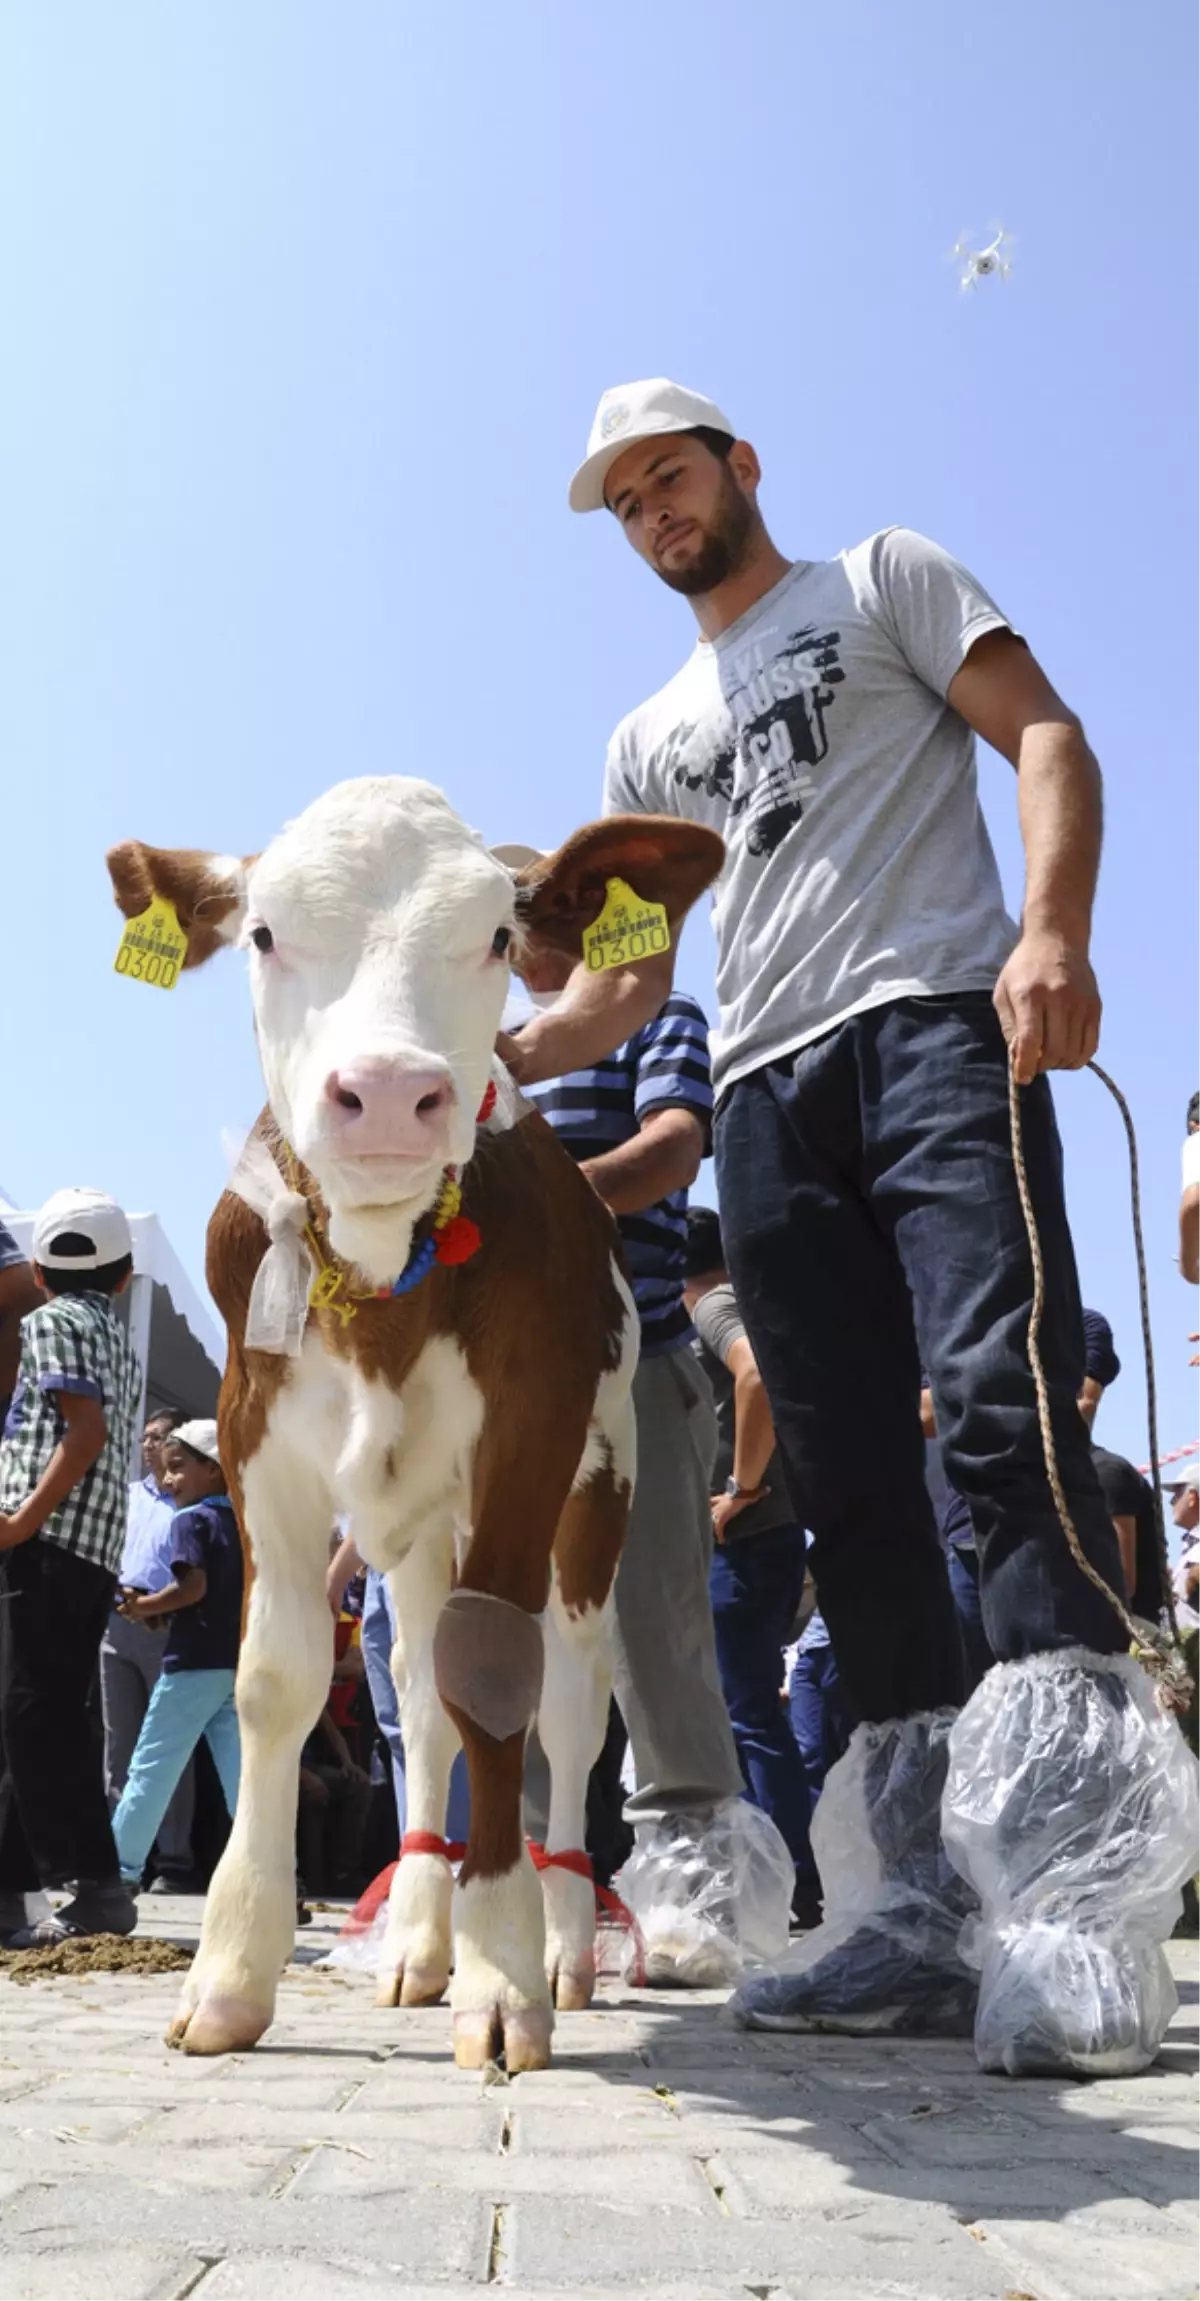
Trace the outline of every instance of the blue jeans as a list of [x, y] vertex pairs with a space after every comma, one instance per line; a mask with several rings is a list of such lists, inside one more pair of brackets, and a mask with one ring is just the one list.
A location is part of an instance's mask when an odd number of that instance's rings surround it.
[[781, 1701], [782, 1650], [789, 1640], [802, 1594], [805, 1571], [805, 1543], [802, 1528], [790, 1524], [731, 1540], [715, 1548], [709, 1576], [719, 1671], [742, 1771], [751, 1799], [776, 1823], [794, 1859], [799, 1880], [820, 1890], [809, 1839], [810, 1796], [804, 1768]]
[[[1010, 1149], [1006, 1049], [989, 994], [964, 993], [951, 998], [901, 999], [858, 1015], [820, 1040], [737, 1081], [722, 1099], [716, 1122], [716, 1158], [727, 1260], [750, 1340], [771, 1399], [790, 1495], [813, 1539], [812, 1565], [849, 1703], [857, 1716], [875, 1722], [961, 1701], [964, 1687], [957, 1621], [925, 1481], [918, 1404], [922, 1364], [929, 1371], [946, 1475], [970, 1503], [980, 1559], [983, 1620], [991, 1649], [1003, 1660], [1075, 1644], [1111, 1654], [1127, 1644], [1115, 1615], [1075, 1565], [1059, 1525], [1046, 1476], [1026, 1342], [1034, 1279]], [[1042, 1345], [1060, 1473], [1085, 1552], [1111, 1586], [1121, 1588], [1119, 1553], [1076, 1402], [1085, 1367], [1081, 1307], [1063, 1194], [1061, 1154], [1048, 1082], [1041, 1077], [1021, 1095], [1026, 1161], [1045, 1262], [1047, 1293]]]
[[[407, 1806], [404, 1750], [395, 1684], [391, 1669], [391, 1653], [395, 1638], [395, 1617], [384, 1577], [373, 1569], [368, 1571], [362, 1619], [361, 1639], [367, 1678], [376, 1720], [391, 1754], [398, 1821], [401, 1838], [405, 1832]], [[461, 1749], [455, 1759], [451, 1774], [445, 1834], [451, 1841], [466, 1841], [469, 1829], [469, 1797], [465, 1759]]]
[[140, 1879], [170, 1800], [201, 1736], [208, 1740], [230, 1816], [235, 1812], [240, 1774], [240, 1738], [234, 1700], [234, 1669], [163, 1671], [156, 1681], [130, 1764], [123, 1793], [111, 1821], [122, 1876], [131, 1883]]
[[826, 1643], [801, 1651], [796, 1657], [788, 1690], [791, 1727], [805, 1770], [813, 1809], [821, 1793], [827, 1772], [846, 1751], [854, 1723], [844, 1699], [832, 1644]]
[[950, 1545], [947, 1551], [949, 1580], [958, 1618], [964, 1657], [967, 1694], [973, 1692], [992, 1665], [994, 1658], [984, 1629], [980, 1591], [979, 1561], [975, 1549]]

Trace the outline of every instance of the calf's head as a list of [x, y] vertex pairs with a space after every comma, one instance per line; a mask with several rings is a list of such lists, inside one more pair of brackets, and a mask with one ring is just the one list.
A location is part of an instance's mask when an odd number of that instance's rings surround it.
[[256, 858], [156, 849], [132, 840], [107, 857], [117, 903], [127, 918], [142, 912], [156, 893], [173, 901], [188, 944], [184, 967], [195, 967], [230, 942], [248, 950], [256, 1034], [271, 1109], [284, 1136], [316, 1180], [329, 1213], [331, 1244], [375, 1285], [394, 1277], [407, 1260], [413, 1223], [433, 1204], [445, 1166], [469, 1160], [517, 942], [579, 952], [583, 932], [603, 907], [607, 877], [621, 875], [678, 921], [721, 866], [721, 841], [700, 827], [661, 818], [613, 818], [580, 831], [520, 885], [433, 785], [407, 777], [345, 781], [315, 802]]

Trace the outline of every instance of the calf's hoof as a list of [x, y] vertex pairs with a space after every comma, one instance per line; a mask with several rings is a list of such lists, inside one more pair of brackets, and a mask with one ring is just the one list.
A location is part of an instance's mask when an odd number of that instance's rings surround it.
[[453, 2017], [455, 2062], [460, 2069], [478, 2070], [503, 2057], [508, 2075], [549, 2067], [551, 2056], [550, 2044], [554, 2018], [549, 2006], [506, 2008], [497, 2005], [482, 2011], [456, 2012]]
[[402, 1962], [379, 1969], [376, 1981], [375, 2005], [382, 2008], [427, 2006], [439, 2003], [444, 1995], [449, 1979], [448, 1967], [426, 1966]]
[[272, 2011], [236, 1997], [214, 1995], [201, 1997], [194, 2005], [184, 2002], [166, 2033], [167, 2046], [195, 2055], [214, 2055], [246, 2049], [255, 2045], [271, 2024]]
[[593, 2000], [596, 1977], [596, 1966], [594, 1950], [561, 1958], [556, 1964], [548, 1964], [547, 1978], [555, 2007], [560, 2012], [588, 2010]]

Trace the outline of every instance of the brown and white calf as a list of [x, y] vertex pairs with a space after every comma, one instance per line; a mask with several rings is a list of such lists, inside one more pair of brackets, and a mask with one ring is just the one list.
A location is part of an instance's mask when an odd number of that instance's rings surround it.
[[[324, 1588], [331, 1525], [345, 1518], [364, 1558], [386, 1574], [399, 1628], [393, 1660], [406, 1753], [409, 1844], [393, 1883], [377, 1994], [385, 2005], [435, 2002], [451, 1977], [456, 2059], [476, 2067], [502, 2048], [512, 2069], [546, 2063], [555, 2007], [585, 2006], [593, 1986], [594, 1896], [579, 1864], [534, 1871], [521, 1828], [522, 1756], [534, 1717], [551, 1772], [548, 1853], [579, 1855], [588, 1773], [604, 1737], [610, 1686], [610, 1595], [635, 1469], [630, 1391], [638, 1328], [610, 1216], [545, 1124], [500, 1077], [499, 1107], [480, 1127], [517, 938], [577, 951], [616, 874], [679, 920], [721, 865], [721, 842], [703, 829], [660, 818], [617, 818], [588, 827], [517, 883], [432, 785], [399, 777], [344, 782], [314, 804], [256, 859], [122, 845], [107, 858], [117, 901], [130, 918], [160, 894], [174, 902], [194, 967], [227, 943], [245, 945], [268, 1105], [256, 1129], [281, 1201], [306, 1199], [313, 1244], [335, 1298], [300, 1311], [296, 1355], [246, 1346], [246, 1314], [269, 1232], [246, 1198], [227, 1191], [210, 1222], [207, 1276], [230, 1337], [219, 1411], [222, 1459], [248, 1551], [248, 1597], [236, 1687], [243, 1765], [236, 1821], [207, 1900], [201, 1944], [170, 2036], [189, 2052], [210, 2053], [252, 2045], [268, 2026], [294, 1923], [294, 1841], [299, 1751], [328, 1694], [333, 1631]], [[454, 1267], [438, 1262], [406, 1293], [388, 1291], [422, 1248], [449, 1169], [458, 1170], [479, 1249]], [[450, 1768], [461, 1740], [472, 1794], [470, 1839], [456, 1889], [442, 1843]]]

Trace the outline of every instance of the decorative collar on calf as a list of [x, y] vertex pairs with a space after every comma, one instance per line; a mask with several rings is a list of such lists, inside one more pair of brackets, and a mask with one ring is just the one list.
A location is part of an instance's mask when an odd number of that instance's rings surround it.
[[[365, 1294], [350, 1295], [345, 1272], [326, 1254], [311, 1222], [304, 1233], [318, 1268], [308, 1297], [311, 1307], [335, 1309], [344, 1325], [355, 1315], [358, 1301], [401, 1298], [421, 1283], [435, 1264], [449, 1268], [463, 1264], [478, 1252], [483, 1241], [477, 1225], [461, 1212], [462, 1190], [457, 1167], [446, 1167], [432, 1215], [432, 1228], [412, 1250], [402, 1273], [393, 1281]], [[497, 1088], [494, 1080], [488, 1082], [475, 1123], [484, 1126], [496, 1108]], [[290, 1170], [294, 1162], [290, 1146], [285, 1146]]]

